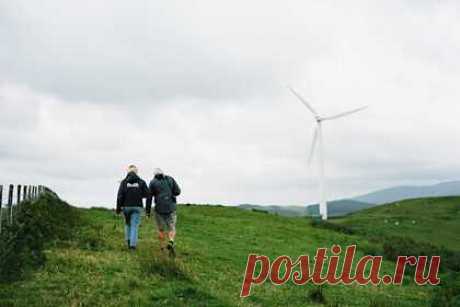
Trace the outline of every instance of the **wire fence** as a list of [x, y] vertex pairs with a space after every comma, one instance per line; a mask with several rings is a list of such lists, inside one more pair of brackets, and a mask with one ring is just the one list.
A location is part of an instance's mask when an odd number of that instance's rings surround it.
[[[39, 185], [18, 185], [11, 184], [7, 185], [0, 185], [0, 234], [4, 223], [10, 223], [10, 226], [13, 222], [14, 214], [14, 208], [18, 205], [24, 202], [28, 201], [32, 201], [36, 200], [39, 196], [48, 190], [45, 186]], [[5, 203], [3, 202], [4, 194], [6, 199]]]

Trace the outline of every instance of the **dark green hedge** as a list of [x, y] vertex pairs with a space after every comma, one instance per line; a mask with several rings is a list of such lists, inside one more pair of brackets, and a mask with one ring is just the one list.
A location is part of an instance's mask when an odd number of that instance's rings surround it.
[[351, 227], [344, 225], [316, 219], [312, 219], [311, 221], [311, 225], [318, 228], [327, 229], [346, 234], [355, 234], [355, 231]]
[[417, 242], [409, 238], [392, 236], [393, 237], [385, 237], [381, 238], [383, 242], [383, 254], [386, 259], [396, 260], [399, 255], [410, 256], [408, 255], [418, 256], [422, 255], [431, 257], [432, 256], [441, 256], [441, 272], [449, 271], [460, 272], [460, 252], [451, 250], [444, 247], [439, 247], [426, 242]]
[[10, 225], [4, 221], [2, 232], [0, 235], [0, 282], [6, 282], [22, 278], [28, 272], [33, 268], [41, 265], [47, 260], [43, 251], [47, 245], [60, 240], [70, 239], [74, 232], [74, 228], [80, 223], [80, 216], [78, 210], [59, 199], [55, 193], [47, 192], [34, 201], [27, 201], [15, 207], [14, 216], [14, 223]]
[[456, 272], [452, 272], [447, 275], [447, 277], [441, 280], [441, 285], [437, 287], [432, 298], [431, 305], [433, 307], [456, 307], [460, 306], [460, 273]]

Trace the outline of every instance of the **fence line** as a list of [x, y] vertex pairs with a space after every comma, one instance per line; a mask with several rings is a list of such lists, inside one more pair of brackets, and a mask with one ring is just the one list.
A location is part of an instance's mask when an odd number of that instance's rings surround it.
[[[9, 183], [8, 188], [7, 203], [4, 205], [7, 205], [6, 212], [9, 210], [9, 218], [10, 226], [13, 222], [13, 204], [14, 192], [16, 189], [16, 206], [26, 201], [32, 201], [36, 200], [39, 196], [48, 190], [45, 186], [39, 185], [16, 185], [10, 184]], [[0, 234], [2, 230], [3, 216], [3, 211], [5, 211], [3, 207], [3, 185], [0, 185]]]

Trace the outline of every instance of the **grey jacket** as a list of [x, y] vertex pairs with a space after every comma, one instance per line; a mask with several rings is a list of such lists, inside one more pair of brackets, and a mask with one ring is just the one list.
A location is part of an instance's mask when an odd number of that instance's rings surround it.
[[[152, 180], [149, 185], [149, 190], [151, 194], [155, 200], [155, 211], [160, 214], [170, 214], [176, 210], [176, 198], [181, 192], [180, 188], [174, 179], [170, 176], [165, 175], [161, 174], [157, 174]], [[146, 211], [149, 216], [151, 209], [151, 200], [147, 199]]]

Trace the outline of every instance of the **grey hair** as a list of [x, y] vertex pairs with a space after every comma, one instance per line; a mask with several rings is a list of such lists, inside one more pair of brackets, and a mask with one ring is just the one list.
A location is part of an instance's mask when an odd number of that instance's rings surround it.
[[133, 172], [137, 174], [138, 172], [138, 170], [136, 166], [132, 164], [133, 165], [129, 165], [127, 169], [128, 174], [129, 172]]
[[153, 172], [154, 176], [158, 174], [164, 174], [162, 170], [163, 169], [157, 168], [155, 168]]

